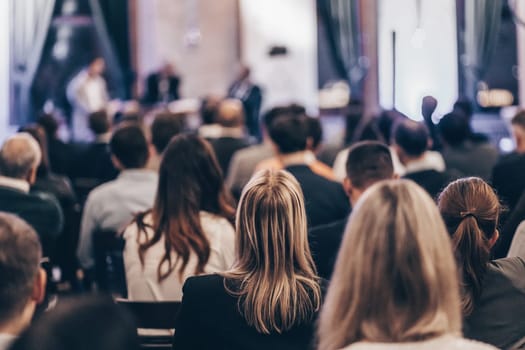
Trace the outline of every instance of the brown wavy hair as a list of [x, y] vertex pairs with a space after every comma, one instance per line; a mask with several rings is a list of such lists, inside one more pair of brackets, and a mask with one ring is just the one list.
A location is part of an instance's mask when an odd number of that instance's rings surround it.
[[472, 177], [457, 180], [448, 185], [439, 196], [438, 205], [452, 240], [459, 266], [463, 277], [462, 300], [463, 315], [467, 316], [471, 314], [481, 293], [483, 279], [490, 257], [491, 243], [496, 233], [501, 206], [498, 198], [492, 187], [479, 178]]
[[[144, 254], [151, 247], [156, 244], [164, 237], [165, 241], [165, 253], [159, 264], [157, 272], [159, 281], [166, 279], [173, 271], [179, 262], [182, 261], [178, 272], [181, 279], [192, 253], [196, 254], [198, 261], [195, 274], [203, 273], [210, 254], [210, 245], [200, 223], [200, 211], [205, 211], [225, 218], [233, 223], [235, 212], [230, 195], [225, 188], [221, 171], [212, 148], [208, 142], [194, 135], [178, 135], [172, 139], [165, 150], [160, 164], [158, 185], [153, 208], [149, 211], [139, 214], [135, 220], [139, 233], [137, 238], [140, 260], [144, 265]], [[151, 224], [145, 222], [144, 217], [151, 213]], [[150, 239], [147, 234], [147, 227], [154, 232]], [[172, 251], [177, 254], [176, 260], [172, 261]], [[141, 239], [142, 234], [146, 236], [146, 241]]]

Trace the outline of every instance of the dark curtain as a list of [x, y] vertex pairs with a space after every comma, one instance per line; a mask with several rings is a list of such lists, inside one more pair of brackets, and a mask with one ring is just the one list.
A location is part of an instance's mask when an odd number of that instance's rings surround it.
[[494, 53], [500, 29], [503, 0], [465, 0], [465, 35], [464, 40], [467, 59], [466, 66], [467, 94], [470, 98], [475, 99], [477, 89], [477, 85], [484, 77]]
[[328, 46], [334, 60], [335, 67], [338, 73], [347, 80], [350, 85], [353, 96], [359, 99], [362, 89], [361, 84], [366, 72], [366, 64], [362, 58], [362, 50], [360, 33], [359, 14], [359, 0], [318, 0], [317, 3], [319, 15], [324, 24], [326, 30]]
[[109, 39], [113, 47], [119, 67], [121, 71], [124, 87], [124, 98], [128, 99], [132, 98], [131, 93], [131, 87], [134, 79], [134, 75], [131, 64], [131, 55], [129, 31], [129, 0], [97, 0]]

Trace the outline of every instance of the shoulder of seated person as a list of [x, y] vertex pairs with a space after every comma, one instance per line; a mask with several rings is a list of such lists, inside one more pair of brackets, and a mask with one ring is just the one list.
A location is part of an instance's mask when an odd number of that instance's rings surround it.
[[51, 194], [53, 193], [46, 192], [39, 190], [33, 190], [35, 191], [30, 191], [29, 194], [30, 195], [44, 202], [52, 202], [54, 203], [58, 201], [55, 195]]
[[220, 275], [216, 274], [207, 274], [209, 275], [204, 275], [188, 277], [185, 282], [183, 288], [183, 293], [191, 293], [195, 296], [214, 295], [217, 289], [224, 289], [224, 277]]

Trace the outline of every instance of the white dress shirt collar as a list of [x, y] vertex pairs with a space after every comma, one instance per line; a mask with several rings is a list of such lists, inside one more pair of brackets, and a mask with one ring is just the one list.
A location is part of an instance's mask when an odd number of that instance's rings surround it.
[[30, 189], [30, 185], [27, 181], [3, 176], [0, 176], [0, 186], [12, 188], [21, 191], [25, 193], [29, 193]]

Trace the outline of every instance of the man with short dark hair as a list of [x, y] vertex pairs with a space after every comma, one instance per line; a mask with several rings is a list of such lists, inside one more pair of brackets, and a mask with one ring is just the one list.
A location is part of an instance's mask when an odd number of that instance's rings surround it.
[[42, 249], [37, 234], [27, 223], [14, 215], [0, 212], [0, 350], [8, 349], [10, 345], [16, 338], [30, 323], [37, 305], [43, 301], [45, 295], [46, 275], [44, 271], [40, 266], [40, 261], [42, 257]]
[[184, 129], [184, 126], [186, 115], [181, 113], [163, 112], [156, 114], [150, 127], [151, 135], [152, 154], [150, 160], [149, 168], [155, 170], [159, 170], [160, 161], [163, 153], [171, 139], [176, 135], [181, 133]]
[[41, 160], [41, 152], [37, 141], [27, 133], [17, 133], [6, 140], [0, 150], [0, 210], [18, 215], [30, 224], [39, 234], [46, 255], [52, 254], [56, 240], [62, 231], [63, 225], [63, 214], [59, 203], [55, 197], [47, 193], [37, 192], [31, 192], [30, 187], [35, 181], [37, 168]]
[[270, 127], [270, 134], [284, 169], [288, 171], [295, 176], [302, 188], [305, 200], [305, 207], [310, 227], [329, 223], [347, 216], [349, 209], [348, 201], [341, 185], [313, 172], [309, 165], [316, 159], [309, 150], [311, 143], [309, 124], [306, 115], [290, 115], [277, 118]]
[[305, 110], [299, 106], [293, 105], [284, 107], [275, 107], [266, 112], [262, 119], [262, 143], [245, 148], [235, 152], [231, 159], [226, 178], [226, 185], [232, 192], [236, 198], [239, 198], [243, 188], [248, 182], [257, 166], [260, 162], [270, 158], [275, 155], [269, 133], [270, 125], [275, 119], [288, 113], [294, 113], [294, 111], [300, 114], [304, 114]]
[[93, 236], [96, 231], [109, 231], [118, 232], [128, 224], [136, 213], [147, 210], [152, 207], [157, 185], [158, 177], [156, 172], [146, 168], [149, 152], [147, 140], [140, 126], [136, 125], [125, 125], [115, 131], [110, 142], [111, 157], [116, 168], [120, 170], [120, 175], [114, 180], [99, 186], [90, 193], [85, 204], [81, 225], [79, 245], [77, 251], [77, 256], [82, 267], [88, 270], [94, 267]]
[[437, 170], [437, 165], [428, 162], [426, 155], [430, 142], [428, 129], [424, 124], [416, 122], [412, 120], [407, 119], [402, 121], [395, 127], [393, 136], [394, 138], [394, 148], [398, 156], [401, 163], [406, 167], [406, 174], [402, 177], [412, 180], [422, 187], [435, 199], [438, 194], [453, 178], [449, 173]]
[[[346, 175], [343, 184], [346, 193], [352, 206], [354, 206], [358, 200], [367, 189], [374, 184], [380, 181], [395, 178], [392, 158], [389, 147], [379, 142], [373, 141], [364, 141], [356, 144], [349, 149], [346, 165]], [[320, 276], [324, 278], [329, 279], [332, 273], [337, 254], [344, 232], [347, 221], [347, 217], [328, 224], [315, 227], [309, 230], [309, 240], [313, 258]]]
[[443, 148], [442, 153], [447, 169], [456, 171], [463, 176], [474, 176], [482, 178], [486, 181], [490, 180], [492, 169], [496, 163], [498, 158], [498, 150], [487, 142], [472, 142], [470, 139], [470, 128], [468, 118], [460, 112], [452, 112], [443, 116], [438, 125], [438, 129], [443, 143]]

